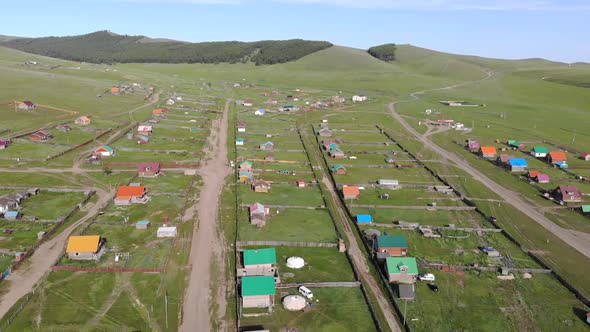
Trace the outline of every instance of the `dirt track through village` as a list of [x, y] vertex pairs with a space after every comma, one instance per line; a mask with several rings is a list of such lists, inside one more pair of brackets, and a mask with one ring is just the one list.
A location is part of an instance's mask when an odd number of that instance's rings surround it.
[[231, 174], [231, 169], [227, 165], [227, 141], [229, 101], [227, 101], [222, 118], [213, 122], [205, 157], [199, 173], [204, 183], [200, 193], [200, 197], [196, 207], [198, 214], [198, 221], [195, 225], [193, 233], [189, 263], [192, 267], [188, 285], [183, 304], [183, 319], [179, 331], [211, 331], [210, 318], [214, 314], [210, 312], [211, 304], [210, 292], [211, 288], [211, 263], [215, 255], [219, 254], [223, 245], [217, 236], [217, 217], [219, 198], [225, 182], [225, 178]]
[[421, 134], [410, 125], [395, 109], [396, 104], [420, 99], [417, 97], [430, 91], [443, 90], [449, 90], [490, 79], [495, 74], [490, 70], [483, 79], [467, 82], [447, 87], [429, 90], [415, 92], [410, 95], [413, 99], [390, 103], [388, 106], [391, 114], [402, 126], [424, 145], [438, 154], [444, 159], [453, 162], [460, 168], [465, 171], [492, 191], [504, 199], [509, 204], [528, 216], [540, 225], [569, 245], [590, 259], [590, 234], [572, 230], [565, 229], [557, 225], [539, 212], [539, 208], [523, 200], [518, 193], [507, 189], [492, 180], [475, 168], [471, 166], [468, 162], [451, 151], [447, 151], [429, 139], [428, 136]]

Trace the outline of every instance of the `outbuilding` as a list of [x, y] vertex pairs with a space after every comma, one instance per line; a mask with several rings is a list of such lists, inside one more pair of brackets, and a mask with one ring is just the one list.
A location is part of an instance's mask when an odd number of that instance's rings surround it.
[[162, 226], [157, 229], [157, 238], [176, 237], [177, 235], [177, 227], [173, 226]]
[[360, 214], [356, 216], [356, 219], [357, 223], [362, 224], [368, 224], [372, 223], [373, 220], [371, 215], [367, 214]]
[[148, 228], [150, 224], [150, 221], [146, 220], [143, 220], [136, 222], [135, 227], [136, 225], [136, 229], [144, 230]]

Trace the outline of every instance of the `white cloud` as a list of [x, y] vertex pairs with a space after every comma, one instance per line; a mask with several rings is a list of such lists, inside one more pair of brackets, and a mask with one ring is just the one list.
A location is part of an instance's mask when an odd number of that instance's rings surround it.
[[472, 10], [495, 11], [590, 11], [590, 2], [587, 0], [119, 0], [126, 2], [149, 3], [161, 3], [210, 4], [254, 4], [258, 3], [277, 4], [282, 3], [316, 5], [325, 5], [338, 7], [363, 8], [404, 9], [429, 10]]

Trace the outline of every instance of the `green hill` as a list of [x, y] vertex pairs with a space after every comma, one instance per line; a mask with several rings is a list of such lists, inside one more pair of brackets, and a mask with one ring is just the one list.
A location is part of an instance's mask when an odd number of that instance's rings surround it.
[[235, 41], [221, 42], [189, 43], [160, 39], [151, 39], [144, 36], [135, 36], [119, 35], [106, 31], [100, 31], [85, 35], [68, 37], [55, 37], [11, 39], [0, 42], [0, 46], [12, 48], [31, 53], [69, 60], [96, 63], [128, 63], [132, 62], [145, 63], [224, 63], [253, 62], [259, 65], [289, 62], [333, 45], [322, 41], [307, 41], [299, 39], [280, 41], [239, 42]]

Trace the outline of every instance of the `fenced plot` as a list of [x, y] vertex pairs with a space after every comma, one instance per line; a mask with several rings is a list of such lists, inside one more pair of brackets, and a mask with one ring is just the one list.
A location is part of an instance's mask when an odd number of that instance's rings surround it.
[[242, 203], [247, 204], [252, 204], [258, 202], [275, 205], [288, 204], [286, 205], [297, 204], [302, 206], [317, 207], [323, 205], [323, 200], [320, 192], [318, 188], [314, 187], [298, 188], [293, 185], [273, 185], [268, 193], [257, 193], [252, 190], [249, 185], [240, 185], [239, 190], [239, 197]]
[[453, 224], [457, 227], [470, 227], [487, 225], [487, 221], [477, 213], [473, 211], [447, 210], [418, 210], [396, 209], [359, 208], [352, 208], [351, 212], [353, 216], [360, 214], [371, 214], [375, 223], [391, 223], [401, 221], [411, 223], [417, 223], [424, 225], [443, 226]]

